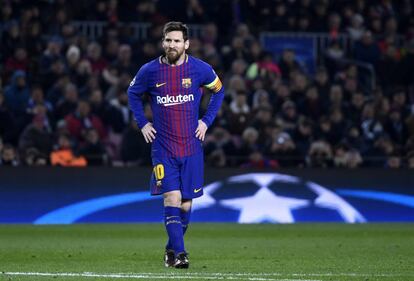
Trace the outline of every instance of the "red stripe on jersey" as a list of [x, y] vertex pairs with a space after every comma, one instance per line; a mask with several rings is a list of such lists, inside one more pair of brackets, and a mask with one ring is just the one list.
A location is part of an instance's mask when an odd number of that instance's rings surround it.
[[[162, 83], [168, 82], [167, 80], [167, 71], [168, 69], [166, 65], [164, 64], [162, 64], [161, 69], [162, 67], [162, 72], [161, 70], [162, 76]], [[162, 122], [160, 122], [160, 128], [168, 118], [167, 114], [165, 110], [161, 109], [160, 111], [162, 114]], [[163, 155], [163, 157], [167, 157], [169, 156], [168, 153], [170, 151], [162, 149]], [[168, 90], [169, 85], [168, 83], [165, 85], [167, 88]], [[164, 128], [161, 128], [161, 130], [164, 130]]]

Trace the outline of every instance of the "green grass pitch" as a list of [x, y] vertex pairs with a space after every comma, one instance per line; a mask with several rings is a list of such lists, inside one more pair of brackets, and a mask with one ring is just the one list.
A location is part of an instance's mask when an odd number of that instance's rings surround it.
[[404, 281], [414, 280], [414, 224], [361, 224], [357, 225], [335, 224], [305, 224], [283, 225], [191, 224], [186, 237], [186, 247], [190, 254], [190, 266], [189, 270], [168, 269], [163, 267], [162, 256], [166, 236], [162, 224], [83, 224], [62, 226], [0, 225], [0, 280], [38, 280], [42, 281], [51, 280], [198, 280], [253, 280], [294, 281], [298, 280], [367, 281], [375, 280]]

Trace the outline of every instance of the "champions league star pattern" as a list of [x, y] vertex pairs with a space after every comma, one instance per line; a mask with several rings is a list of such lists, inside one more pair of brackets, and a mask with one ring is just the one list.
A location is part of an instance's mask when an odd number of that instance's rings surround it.
[[[333, 192], [313, 182], [304, 182], [297, 177], [275, 173], [269, 174], [259, 174], [247, 174], [239, 176], [230, 177], [227, 181], [229, 183], [245, 183], [254, 186], [258, 189], [250, 196], [231, 198], [233, 199], [216, 200], [211, 196], [220, 186], [216, 182], [204, 188], [204, 196], [194, 202], [193, 210], [198, 210], [219, 204], [228, 208], [240, 211], [237, 222], [242, 223], [260, 223], [264, 222], [281, 223], [295, 223], [294, 210], [320, 208], [329, 218], [332, 211], [340, 216], [342, 221], [350, 223], [365, 222], [365, 218], [354, 208], [342, 198]], [[308, 189], [298, 198], [277, 195], [277, 189], [285, 193], [284, 189], [291, 189], [292, 191], [300, 189]], [[275, 191], [270, 190], [272, 184]], [[315, 193], [310, 195], [304, 195], [307, 193]]]
[[[231, 169], [212, 170], [206, 169], [206, 180], [209, 184], [204, 187], [204, 196], [195, 200], [192, 216], [196, 222], [268, 223], [327, 222], [361, 223], [368, 222], [414, 222], [414, 193], [412, 189], [413, 175], [407, 171], [395, 171], [387, 173], [383, 171], [340, 171], [311, 170], [295, 171], [295, 175], [276, 173], [259, 173], [235, 174]], [[109, 223], [160, 222], [163, 213], [159, 207], [162, 202], [161, 197], [148, 194], [148, 169], [107, 169], [82, 169], [76, 170], [58, 169], [24, 170], [24, 177], [18, 169], [0, 169], [0, 223], [70, 224], [75, 223]]]
[[[278, 173], [256, 173], [233, 175], [227, 173], [222, 179], [212, 182], [204, 188], [204, 196], [195, 200], [192, 214], [194, 221], [203, 222], [273, 223], [320, 222], [335, 222], [356, 223], [396, 221], [394, 222], [414, 221], [414, 198], [409, 181], [400, 176], [388, 189], [389, 177], [382, 177], [376, 182], [372, 180], [372, 175], [357, 177], [347, 176], [354, 184], [322, 185], [314, 181], [297, 176]], [[109, 222], [159, 222], [162, 215], [160, 208], [161, 198], [150, 196], [147, 190], [147, 178], [130, 172], [115, 177], [124, 179], [121, 184], [118, 180], [111, 180], [111, 176], [99, 176], [93, 171], [85, 171], [82, 182], [73, 183], [72, 172], [60, 171], [55, 178], [56, 171], [48, 178], [48, 182], [39, 182], [39, 173], [51, 174], [43, 170], [25, 174], [24, 182], [19, 183], [19, 178], [11, 172], [1, 174], [3, 180], [0, 186], [0, 195], [2, 199], [0, 206], [0, 223], [11, 223], [58, 224]], [[348, 180], [343, 177], [334, 176], [333, 181], [339, 183]], [[326, 179], [327, 175], [324, 171], [322, 176]], [[72, 184], [62, 184], [69, 181]], [[28, 187], [27, 182], [32, 183]]]

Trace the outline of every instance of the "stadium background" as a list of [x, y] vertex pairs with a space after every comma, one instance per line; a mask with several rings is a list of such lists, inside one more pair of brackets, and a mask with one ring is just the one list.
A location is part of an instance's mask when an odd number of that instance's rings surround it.
[[[172, 280], [196, 280], [341, 281], [358, 280], [413, 281], [414, 159], [414, 22], [412, 1], [332, 0], [176, 0], [93, 0], [89, 1], [47, 0], [2, 0], [0, 8], [0, 280], [112, 280], [117, 279]], [[164, 269], [161, 262], [165, 235], [161, 221], [162, 203], [159, 197], [149, 197], [147, 186], [151, 169], [149, 150], [128, 111], [126, 89], [140, 65], [160, 54], [161, 27], [169, 20], [180, 20], [190, 25], [191, 53], [212, 65], [226, 86], [225, 101], [205, 141], [206, 177], [205, 195], [194, 205], [193, 222], [186, 236], [191, 262], [190, 270], [181, 272]], [[209, 96], [206, 92], [201, 111], [205, 110]], [[147, 118], [152, 113], [146, 105]]]
[[[323, 185], [332, 175], [324, 169], [337, 169], [337, 182], [324, 186], [336, 193], [337, 187], [371, 193], [359, 197], [358, 209], [375, 213], [373, 221], [397, 221], [413, 219], [412, 175], [409, 171], [414, 165], [414, 23], [412, 2], [408, 1], [272, 1], [151, 1], [30, 1], [5, 1], [1, 8], [0, 107], [0, 165], [4, 171], [1, 182], [3, 206], [2, 222], [36, 222], [29, 205], [40, 206], [46, 213], [95, 196], [121, 193], [117, 184], [101, 190], [103, 174], [117, 180], [120, 173], [128, 173], [129, 180], [121, 190], [144, 191], [150, 164], [150, 150], [137, 128], [128, 107], [126, 90], [137, 69], [145, 62], [161, 54], [160, 41], [162, 25], [169, 20], [181, 20], [189, 25], [191, 38], [190, 53], [210, 63], [223, 81], [226, 90], [224, 103], [214, 123], [209, 129], [205, 144], [205, 155], [207, 170], [206, 185], [226, 181], [233, 176], [252, 172], [292, 174], [299, 168], [299, 180], [308, 168], [319, 169], [309, 180]], [[66, 172], [55, 167], [96, 167], [88, 186], [67, 176]], [[233, 217], [215, 217], [221, 208], [213, 208], [205, 218], [215, 221], [239, 221], [233, 205]], [[310, 212], [305, 221], [343, 221], [338, 217]], [[304, 197], [309, 192], [304, 184], [298, 193], [272, 189], [273, 194]], [[254, 194], [261, 189], [245, 191], [242, 183], [231, 195], [236, 198]], [[368, 200], [394, 206], [396, 214], [379, 211], [379, 207]], [[252, 222], [284, 222], [270, 216]], [[76, 197], [76, 189], [89, 190], [90, 195]], [[217, 168], [227, 169], [222, 178], [213, 176]], [[206, 91], [200, 115], [205, 109], [210, 96]], [[21, 200], [28, 198], [27, 211], [20, 210]], [[385, 174], [390, 178], [385, 186], [377, 174]], [[69, 171], [76, 177], [86, 173], [77, 169]], [[151, 119], [151, 110], [146, 103], [146, 116]], [[350, 182], [345, 179], [354, 173], [350, 170], [358, 169]], [[346, 201], [355, 200], [355, 195], [347, 194]], [[106, 221], [116, 221], [115, 211]], [[144, 217], [136, 216], [134, 221], [146, 221]], [[45, 197], [30, 196], [38, 191]], [[370, 182], [370, 186], [362, 188], [361, 183]], [[52, 186], [58, 192], [46, 192]], [[50, 177], [33, 176], [51, 173]], [[314, 205], [317, 199], [314, 193], [312, 199]], [[254, 179], [248, 179], [249, 183], [254, 186]], [[61, 180], [49, 181], [62, 176]]]

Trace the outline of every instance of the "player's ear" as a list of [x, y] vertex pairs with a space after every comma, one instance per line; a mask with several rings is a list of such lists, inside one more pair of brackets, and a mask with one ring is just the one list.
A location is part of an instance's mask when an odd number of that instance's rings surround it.
[[185, 42], [184, 48], [185, 46], [185, 50], [187, 50], [189, 48], [190, 42], [191, 41], [187, 40]]

